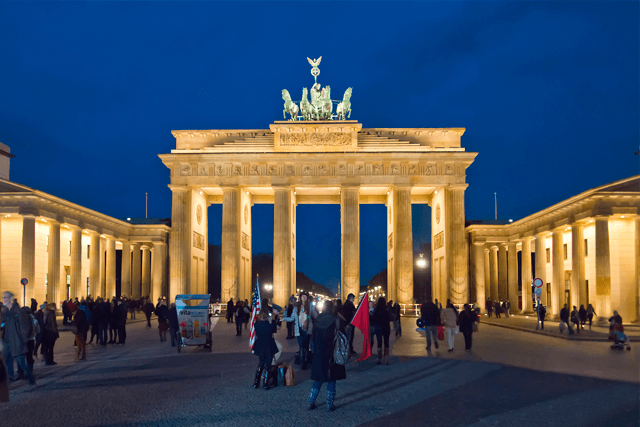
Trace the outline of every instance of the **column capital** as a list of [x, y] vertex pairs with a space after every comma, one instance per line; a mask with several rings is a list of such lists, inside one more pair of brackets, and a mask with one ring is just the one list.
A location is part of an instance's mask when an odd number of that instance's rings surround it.
[[272, 184], [271, 187], [273, 188], [274, 192], [277, 191], [289, 191], [293, 190], [293, 186], [292, 186], [288, 184]]
[[185, 192], [189, 190], [189, 187], [185, 185], [183, 185], [169, 184], [168, 186], [172, 192]]
[[496, 252], [499, 250], [499, 247], [495, 245], [493, 245], [489, 247], [490, 250]]
[[490, 249], [486, 247], [483, 248], [483, 249], [485, 253], [489, 253], [490, 251]]
[[535, 239], [535, 237], [533, 236], [523, 236], [517, 239], [517, 240], [521, 242], [527, 241], [531, 241]]
[[340, 187], [341, 189], [350, 190], [359, 190], [361, 186], [358, 184], [341, 184]]
[[475, 246], [485, 246], [487, 242], [485, 241], [477, 241], [475, 240], [471, 243]]
[[464, 183], [466, 184], [450, 184], [445, 187], [446, 189], [451, 190], [461, 190], [465, 191], [468, 186], [468, 184]]

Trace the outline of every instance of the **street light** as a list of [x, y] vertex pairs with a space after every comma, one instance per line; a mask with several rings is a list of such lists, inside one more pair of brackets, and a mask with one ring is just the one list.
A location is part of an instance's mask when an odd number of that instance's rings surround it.
[[265, 283], [264, 288], [267, 291], [271, 291], [273, 289], [273, 285], [271, 284], [266, 284]]
[[416, 265], [421, 268], [426, 268], [427, 266], [427, 260], [423, 258], [423, 254], [420, 254], [420, 258], [416, 261]]

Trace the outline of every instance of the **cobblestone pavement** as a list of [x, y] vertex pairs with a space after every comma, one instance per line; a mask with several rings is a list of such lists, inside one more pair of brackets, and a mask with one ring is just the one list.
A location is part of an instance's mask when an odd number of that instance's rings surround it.
[[[215, 345], [213, 353], [202, 347], [187, 347], [180, 354], [166, 342], [160, 343], [156, 327], [149, 329], [141, 322], [129, 325], [127, 343], [122, 346], [88, 346], [87, 361], [74, 362], [71, 333], [64, 331], [56, 345], [57, 366], [47, 367], [37, 361], [35, 371], [39, 387], [30, 393], [24, 380], [11, 384], [11, 402], [0, 405], [0, 427], [33, 425], [62, 426], [242, 426], [363, 425], [506, 426], [601, 425], [637, 426], [640, 418], [639, 346], [633, 343], [631, 352], [612, 352], [606, 343], [566, 341], [483, 324], [474, 341], [473, 352], [464, 352], [462, 335], [456, 336], [455, 350], [450, 354], [443, 347], [427, 355], [423, 334], [415, 329], [415, 319], [403, 318], [403, 337], [392, 340], [392, 357], [390, 366], [376, 365], [375, 356], [364, 362], [347, 364], [347, 380], [338, 382], [335, 413], [326, 412], [324, 386], [317, 402], [319, 407], [313, 411], [306, 411], [310, 371], [296, 370], [296, 386], [265, 390], [250, 387], [257, 358], [248, 352], [248, 331], [235, 338], [235, 327], [221, 318], [215, 328]], [[284, 348], [283, 360], [291, 361], [297, 348], [296, 340], [286, 340], [286, 327], [277, 335]], [[358, 333], [355, 344], [357, 350], [363, 345]]]

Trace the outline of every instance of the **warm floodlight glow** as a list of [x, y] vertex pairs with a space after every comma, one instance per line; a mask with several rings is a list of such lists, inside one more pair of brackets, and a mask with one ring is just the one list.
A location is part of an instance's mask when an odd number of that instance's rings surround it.
[[127, 221], [131, 221], [131, 218], [127, 218]]
[[512, 223], [513, 221], [513, 219], [509, 219], [509, 223]]
[[265, 284], [264, 287], [265, 290], [270, 291], [273, 289], [273, 285], [269, 284]]

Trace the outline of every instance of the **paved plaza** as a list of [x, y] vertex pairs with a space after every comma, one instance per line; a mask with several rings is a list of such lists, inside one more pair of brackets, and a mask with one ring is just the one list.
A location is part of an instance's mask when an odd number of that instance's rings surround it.
[[[166, 342], [160, 342], [154, 320], [152, 329], [147, 329], [144, 322], [129, 323], [127, 342], [124, 346], [88, 346], [87, 361], [74, 362], [71, 332], [62, 332], [56, 347], [57, 366], [47, 367], [36, 361], [37, 390], [30, 392], [24, 380], [11, 384], [11, 402], [0, 405], [0, 426], [50, 425], [55, 426], [278, 426], [328, 425], [353, 426], [427, 425], [432, 426], [608, 426], [637, 426], [640, 419], [640, 344], [632, 343], [632, 351], [612, 351], [608, 342], [564, 340], [481, 323], [471, 352], [465, 352], [462, 334], [457, 336], [454, 351], [449, 354], [443, 341], [439, 349], [427, 354], [423, 333], [416, 330], [414, 318], [403, 318], [403, 337], [392, 340], [392, 364], [377, 366], [374, 357], [362, 363], [351, 362], [347, 367], [347, 380], [337, 382], [336, 412], [328, 413], [324, 407], [325, 391], [323, 387], [314, 411], [306, 410], [310, 371], [302, 371], [296, 366], [296, 387], [277, 387], [269, 391], [250, 388], [257, 358], [248, 352], [248, 329], [239, 337], [235, 337], [235, 326], [220, 318], [215, 328], [215, 347], [213, 353], [201, 347], [187, 347], [180, 354]], [[287, 340], [284, 326], [277, 336], [284, 347], [283, 360], [292, 362], [297, 346], [296, 340]], [[360, 351], [363, 339], [357, 334], [355, 346]]]

